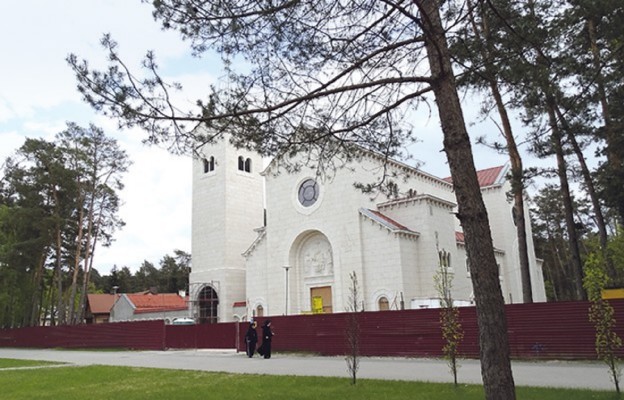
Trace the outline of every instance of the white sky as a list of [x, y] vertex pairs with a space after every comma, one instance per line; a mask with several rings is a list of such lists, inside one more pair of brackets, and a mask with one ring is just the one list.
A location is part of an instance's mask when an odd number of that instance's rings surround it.
[[[203, 96], [202, 90], [214, 82], [219, 73], [218, 57], [198, 60], [191, 57], [188, 47], [175, 32], [162, 32], [151, 16], [151, 6], [136, 0], [23, 0], [0, 2], [0, 157], [1, 161], [21, 145], [26, 137], [52, 139], [54, 135], [64, 129], [66, 120], [84, 126], [93, 123], [118, 139], [120, 146], [128, 152], [133, 163], [124, 180], [126, 186], [121, 195], [124, 203], [119, 214], [127, 225], [117, 234], [115, 243], [109, 248], [98, 248], [94, 267], [102, 274], [108, 274], [112, 265], [127, 266], [135, 272], [144, 259], [157, 264], [164, 254], [172, 254], [175, 248], [190, 252], [191, 200], [191, 159], [169, 155], [165, 150], [141, 145], [144, 131], [118, 132], [115, 121], [97, 114], [82, 101], [76, 89], [76, 81], [65, 59], [70, 52], [88, 60], [91, 66], [104, 66], [105, 53], [98, 43], [104, 33], [110, 33], [119, 44], [122, 58], [137, 70], [146, 50], [155, 50], [158, 63], [165, 75], [186, 85], [183, 95], [190, 100]], [[436, 117], [423, 119], [416, 131], [423, 142], [414, 147], [414, 157], [424, 162], [423, 170], [438, 176], [448, 176], [439, 124]], [[477, 169], [504, 164], [507, 158], [486, 149], [475, 147]], [[496, 131], [493, 125], [469, 127], [478, 136], [483, 129]]]

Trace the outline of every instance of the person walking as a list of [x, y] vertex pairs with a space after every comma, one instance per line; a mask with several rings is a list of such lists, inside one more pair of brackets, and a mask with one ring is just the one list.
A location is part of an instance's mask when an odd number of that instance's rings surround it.
[[271, 349], [272, 337], [274, 334], [271, 329], [271, 320], [267, 320], [263, 323], [262, 330], [262, 337], [263, 341], [262, 344], [258, 350], [258, 353], [266, 359], [271, 358]]
[[251, 321], [248, 329], [245, 335], [246, 349], [246, 353], [249, 358], [253, 357], [256, 350], [258, 339], [256, 328], [258, 323], [255, 321]]

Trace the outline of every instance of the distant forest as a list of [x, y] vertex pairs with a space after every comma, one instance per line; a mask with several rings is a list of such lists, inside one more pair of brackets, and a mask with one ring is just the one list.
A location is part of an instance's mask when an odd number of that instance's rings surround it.
[[189, 286], [189, 276], [191, 268], [191, 258], [190, 254], [181, 250], [175, 250], [173, 256], [166, 254], [159, 262], [158, 268], [151, 262], [145, 260], [141, 265], [139, 269], [134, 273], [126, 266], [120, 267], [114, 266], [108, 275], [100, 275], [97, 271], [93, 269], [91, 279], [92, 287], [89, 293], [131, 293], [149, 290], [154, 290], [160, 293], [176, 293], [180, 290], [184, 290], [188, 292]]

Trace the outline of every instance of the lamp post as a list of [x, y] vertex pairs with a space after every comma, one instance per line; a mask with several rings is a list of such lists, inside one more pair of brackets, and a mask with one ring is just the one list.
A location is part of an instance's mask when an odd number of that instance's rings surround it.
[[288, 315], [288, 310], [289, 290], [289, 272], [290, 266], [287, 265], [282, 267], [285, 271], [285, 315]]

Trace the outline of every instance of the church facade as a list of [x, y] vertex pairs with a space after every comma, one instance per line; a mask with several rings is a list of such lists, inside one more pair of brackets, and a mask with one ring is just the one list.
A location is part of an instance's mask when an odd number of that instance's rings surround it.
[[[223, 322], [249, 319], [255, 316], [340, 312], [347, 310], [353, 273], [357, 276], [361, 307], [368, 311], [435, 307], [439, 305], [434, 279], [442, 253], [449, 264], [453, 279], [452, 296], [459, 305], [473, 304], [473, 295], [462, 230], [455, 216], [456, 201], [451, 182], [396, 161], [385, 163], [378, 155], [364, 151], [360, 159], [335, 170], [331, 177], [319, 179], [314, 169], [304, 167], [294, 173], [285, 171], [276, 159], [263, 169], [261, 157], [253, 152], [237, 149], [225, 141], [202, 148], [203, 156], [193, 162], [192, 269], [190, 277], [190, 304], [192, 315], [200, 322]], [[500, 166], [478, 172], [483, 197], [488, 211], [503, 295], [507, 303], [522, 302], [522, 290], [516, 231], [513, 221], [512, 206], [505, 196], [511, 186], [506, 180], [507, 166]], [[399, 196], [391, 198], [363, 193], [354, 183], [372, 183], [383, 174], [400, 176], [396, 180]], [[540, 261], [535, 256], [530, 228], [527, 223], [530, 268], [534, 301], [546, 301]]]

